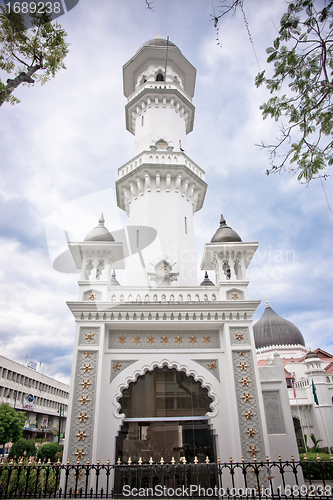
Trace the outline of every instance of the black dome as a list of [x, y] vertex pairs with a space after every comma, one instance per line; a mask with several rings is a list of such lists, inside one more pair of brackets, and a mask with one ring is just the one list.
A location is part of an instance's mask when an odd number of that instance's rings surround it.
[[221, 215], [220, 223], [220, 227], [219, 228], [214, 235], [211, 240], [211, 243], [222, 242], [241, 242], [242, 240], [238, 234], [231, 228], [227, 225], [223, 215]]
[[281, 317], [273, 311], [271, 307], [267, 306], [262, 316], [253, 327], [256, 349], [260, 348], [278, 345], [301, 345], [305, 346], [305, 342], [302, 334], [298, 328], [291, 322]]

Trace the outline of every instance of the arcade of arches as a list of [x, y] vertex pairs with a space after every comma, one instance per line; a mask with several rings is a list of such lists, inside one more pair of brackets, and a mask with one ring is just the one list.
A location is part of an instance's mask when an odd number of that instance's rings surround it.
[[193, 462], [195, 455], [201, 462], [208, 456], [211, 462], [216, 460], [214, 435], [205, 416], [210, 410], [211, 399], [208, 395], [208, 391], [191, 377], [182, 372], [164, 367], [155, 369], [141, 376], [127, 388], [123, 392], [120, 400], [121, 410], [126, 416], [117, 438], [116, 451], [116, 459], [120, 458], [124, 462], [130, 458], [136, 462], [141, 456], [142, 462], [148, 462], [151, 457], [156, 464], [163, 457], [165, 461], [170, 462], [173, 456], [177, 462], [183, 456], [189, 462]]

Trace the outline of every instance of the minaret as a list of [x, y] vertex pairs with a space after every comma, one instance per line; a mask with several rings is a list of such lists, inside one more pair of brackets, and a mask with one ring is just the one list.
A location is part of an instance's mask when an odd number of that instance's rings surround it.
[[[118, 170], [118, 178], [116, 185], [118, 206], [127, 212], [130, 226], [147, 226], [156, 229], [157, 235], [155, 242], [143, 251], [144, 267], [138, 256], [131, 258], [127, 266], [128, 274], [127, 285], [138, 286], [157, 286], [161, 285], [194, 286], [198, 285], [196, 257], [193, 224], [193, 214], [202, 207], [207, 186], [204, 180], [204, 171], [187, 156], [186, 135], [193, 130], [194, 108], [192, 101], [194, 91], [196, 70], [173, 43], [159, 38], [147, 41], [123, 67], [124, 84], [124, 93], [128, 100], [126, 107], [126, 127], [135, 137], [135, 156]], [[137, 232], [137, 247], [146, 246], [138, 227]]]

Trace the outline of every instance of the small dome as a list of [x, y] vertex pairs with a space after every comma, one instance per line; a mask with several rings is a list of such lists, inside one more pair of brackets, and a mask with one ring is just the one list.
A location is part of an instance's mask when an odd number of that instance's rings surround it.
[[84, 239], [84, 241], [107, 241], [112, 242], [115, 240], [114, 239], [112, 235], [104, 225], [105, 220], [103, 214], [102, 214], [99, 220], [99, 224], [93, 230], [88, 233]]
[[221, 216], [220, 222], [220, 226], [219, 228], [214, 235], [211, 240], [211, 243], [222, 242], [241, 242], [242, 240], [240, 237], [233, 229], [226, 225], [226, 222], [222, 214]]
[[214, 284], [209, 278], [207, 271], [206, 270], [204, 279], [200, 285], [201, 286], [215, 286]]
[[[155, 38], [150, 40], [149, 40], [142, 45], [138, 50], [137, 52], [141, 51], [144, 47], [166, 47], [167, 43], [167, 40], [163, 38]], [[172, 42], [169, 40], [168, 42], [168, 46], [176, 47], [179, 50], [177, 46]]]
[[315, 353], [310, 351], [310, 352], [307, 353], [305, 357], [305, 359], [308, 359], [315, 358], [319, 359], [318, 355]]
[[301, 345], [305, 346], [305, 342], [302, 334], [298, 328], [294, 324], [275, 313], [270, 306], [267, 306], [262, 316], [253, 327], [256, 349], [276, 345]]

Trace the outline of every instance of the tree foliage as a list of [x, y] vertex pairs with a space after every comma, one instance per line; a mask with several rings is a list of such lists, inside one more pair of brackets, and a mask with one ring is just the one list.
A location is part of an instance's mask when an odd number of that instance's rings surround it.
[[[264, 70], [257, 75], [255, 82], [258, 87], [264, 83], [273, 96], [261, 106], [264, 119], [270, 116], [280, 123], [280, 134], [275, 143], [269, 145], [262, 143], [261, 147], [270, 150], [271, 166], [265, 173], [278, 172], [286, 168], [297, 174], [298, 180], [307, 183], [313, 179], [322, 175], [324, 169], [333, 164], [333, 144], [332, 140], [333, 120], [332, 98], [333, 94], [333, 82], [332, 78], [333, 64], [333, 2], [317, 0], [296, 0], [287, 2], [287, 11], [281, 18], [279, 32], [271, 47], [266, 50], [268, 54], [267, 62], [275, 65], [272, 77], [267, 77]], [[225, 15], [240, 8], [244, 14], [243, 0], [232, 1], [229, 5], [223, 0], [221, 2], [223, 8], [219, 16], [215, 18], [215, 24]]]
[[[11, 94], [21, 84], [32, 84], [38, 81], [43, 84], [52, 78], [61, 68], [65, 68], [64, 59], [68, 51], [68, 44], [65, 40], [67, 34], [57, 22], [50, 22], [50, 15], [46, 13], [38, 14], [30, 13], [32, 28], [25, 30], [24, 20], [22, 15], [13, 11], [8, 12], [5, 8], [0, 6], [0, 69], [12, 76], [5, 83], [0, 80], [0, 107], [5, 101], [14, 104], [20, 101]], [[36, 74], [35, 80], [31, 77]]]
[[37, 452], [37, 448], [36, 448], [34, 440], [31, 439], [27, 440], [23, 438], [19, 438], [12, 446], [9, 454], [9, 458], [20, 457], [26, 456], [29, 457], [35, 457]]
[[56, 455], [59, 451], [59, 446], [57, 443], [51, 442], [53, 443], [47, 443], [39, 447], [37, 455], [37, 458], [42, 460], [46, 459], [46, 460], [50, 459], [53, 463], [55, 460]]
[[16, 410], [7, 404], [3, 403], [0, 406], [0, 442], [3, 446], [3, 450], [5, 444], [10, 441], [15, 442], [21, 437], [26, 418], [24, 413], [16, 411]]

